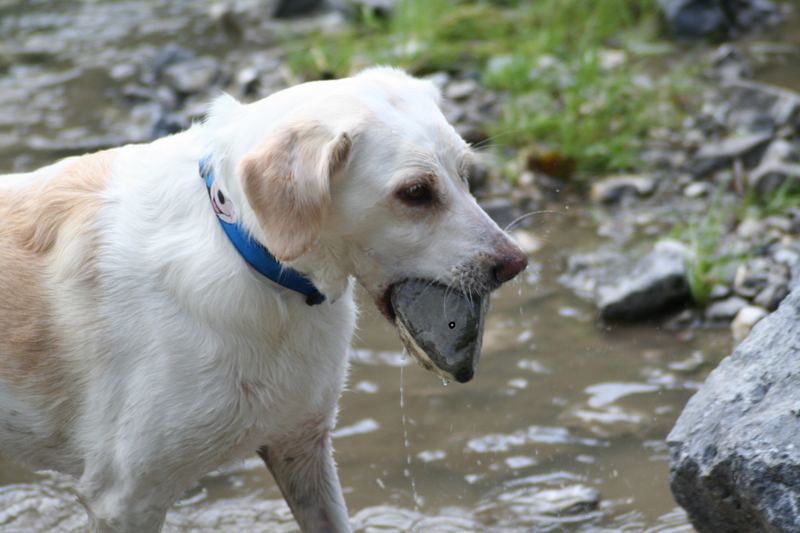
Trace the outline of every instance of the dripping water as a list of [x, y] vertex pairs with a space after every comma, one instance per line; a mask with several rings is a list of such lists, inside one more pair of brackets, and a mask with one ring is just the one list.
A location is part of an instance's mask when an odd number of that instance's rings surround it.
[[403, 472], [404, 476], [410, 480], [413, 502], [414, 500], [414, 510], [418, 513], [420, 513], [418, 494], [416, 488], [416, 481], [411, 468], [411, 453], [407, 427], [405, 408], [404, 391], [404, 369], [406, 365], [407, 355], [404, 350], [403, 361], [400, 367], [400, 399], [401, 417], [405, 449], [406, 453], [406, 467]]

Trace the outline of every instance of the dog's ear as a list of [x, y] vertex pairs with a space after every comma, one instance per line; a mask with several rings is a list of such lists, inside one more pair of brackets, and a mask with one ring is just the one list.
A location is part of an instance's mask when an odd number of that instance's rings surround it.
[[330, 202], [330, 183], [335, 174], [343, 168], [347, 160], [351, 146], [350, 136], [344, 132], [337, 133], [319, 122], [303, 122], [282, 129], [271, 134], [264, 143], [243, 157], [239, 168], [244, 192], [254, 212], [266, 240], [263, 244], [279, 261], [290, 261], [300, 256], [313, 246], [317, 239]]

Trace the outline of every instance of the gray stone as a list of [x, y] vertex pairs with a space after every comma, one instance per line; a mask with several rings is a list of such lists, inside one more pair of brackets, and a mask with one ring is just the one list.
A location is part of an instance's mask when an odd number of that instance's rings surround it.
[[748, 261], [747, 263], [740, 264], [737, 268], [733, 283], [733, 289], [735, 293], [748, 299], [753, 298], [770, 284], [779, 284], [786, 283], [789, 278], [789, 273], [786, 266], [772, 261], [765, 257], [758, 257]]
[[616, 285], [600, 287], [598, 291], [598, 305], [602, 318], [608, 320], [636, 320], [648, 318], [676, 307], [690, 303], [691, 299], [685, 264], [685, 248], [674, 241], [661, 241], [654, 250], [639, 261], [630, 272], [620, 272]]
[[462, 80], [456, 80], [449, 83], [444, 90], [444, 96], [452, 100], [463, 100], [468, 98], [474, 94], [475, 92], [479, 90], [479, 85], [475, 80], [469, 79]]
[[658, 0], [668, 24], [677, 37], [687, 39], [696, 39], [711, 36], [729, 36], [758, 27], [777, 23], [781, 17], [780, 11], [768, 0]]
[[426, 280], [412, 279], [394, 284], [391, 291], [391, 303], [400, 337], [408, 351], [426, 369], [439, 372], [445, 378], [453, 378], [460, 383], [471, 381], [479, 360], [485, 319], [489, 298], [474, 294], [469, 296], [449, 287]]
[[650, 195], [655, 189], [655, 181], [651, 178], [645, 176], [631, 175], [623, 175], [606, 178], [592, 184], [591, 191], [591, 197], [593, 201], [608, 204], [616, 203], [627, 197], [642, 197]]
[[729, 126], [735, 128], [744, 124], [736, 124], [736, 114], [741, 113], [745, 110], [767, 114], [772, 124], [777, 127], [794, 124], [800, 113], [800, 94], [787, 89], [749, 80], [736, 80], [725, 84], [725, 101], [727, 105], [727, 117]]
[[721, 283], [717, 283], [712, 286], [708, 297], [712, 300], [719, 300], [725, 298], [731, 294], [731, 291], [729, 287]]
[[686, 186], [683, 190], [684, 196], [691, 198], [696, 198], [707, 195], [709, 191], [709, 187], [707, 183], [703, 182], [697, 182], [695, 181]]
[[795, 289], [776, 311], [755, 326], [747, 339], [713, 371], [696, 395], [690, 400], [667, 439], [670, 451], [671, 488], [678, 503], [686, 509], [695, 528], [700, 532], [798, 532], [800, 528], [800, 448], [797, 441], [800, 430], [800, 374], [797, 363], [800, 358], [800, 291]]
[[736, 316], [739, 311], [749, 303], [745, 300], [737, 296], [733, 296], [713, 303], [705, 310], [705, 315], [708, 320], [715, 322], [729, 321]]
[[749, 305], [742, 308], [731, 323], [731, 330], [733, 337], [736, 342], [740, 342], [748, 336], [754, 326], [768, 314], [764, 308], [752, 305]]
[[786, 283], [776, 283], [769, 285], [756, 295], [753, 301], [753, 303], [770, 311], [774, 311], [788, 294], [788, 288]]
[[704, 177], [731, 164], [734, 160], [741, 160], [749, 167], [753, 167], [759, 162], [764, 149], [772, 138], [771, 132], [763, 132], [746, 135], [730, 137], [717, 142], [711, 142], [702, 146], [689, 163], [689, 172], [698, 177]]
[[210, 57], [202, 57], [169, 65], [163, 72], [164, 81], [178, 93], [187, 94], [195, 93], [209, 89], [218, 76], [220, 71], [219, 66], [216, 60]]
[[266, 2], [272, 11], [272, 16], [280, 18], [283, 17], [295, 17], [309, 14], [319, 8], [324, 2], [324, 0], [279, 0], [271, 2]]
[[794, 163], [785, 163], [777, 161], [766, 161], [750, 174], [750, 183], [761, 196], [772, 194], [785, 186], [795, 189], [800, 188], [800, 164]]

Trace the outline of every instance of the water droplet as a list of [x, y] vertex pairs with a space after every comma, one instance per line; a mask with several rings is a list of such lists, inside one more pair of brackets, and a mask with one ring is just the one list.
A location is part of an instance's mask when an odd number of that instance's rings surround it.
[[[404, 368], [405, 364], [400, 367], [400, 397], [401, 417], [404, 440], [404, 444], [406, 451], [406, 467], [403, 472], [405, 477], [410, 479], [415, 511], [418, 513], [420, 512], [419, 503], [419, 497], [416, 488], [416, 481], [411, 468], [411, 453], [406, 420], [404, 394]], [[404, 350], [404, 364], [406, 358], [406, 354]]]
[[454, 321], [450, 321], [448, 325], [450, 329], [454, 329], [456, 325]]

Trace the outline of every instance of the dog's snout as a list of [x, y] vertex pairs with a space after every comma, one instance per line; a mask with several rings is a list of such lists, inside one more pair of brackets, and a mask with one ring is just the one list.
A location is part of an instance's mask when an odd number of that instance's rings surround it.
[[510, 246], [503, 250], [503, 254], [500, 254], [494, 266], [492, 271], [495, 278], [499, 283], [506, 283], [514, 278], [527, 267], [528, 262], [528, 258], [521, 249], [515, 246]]

